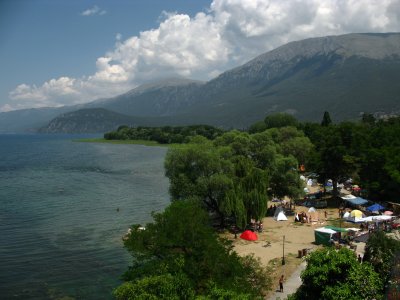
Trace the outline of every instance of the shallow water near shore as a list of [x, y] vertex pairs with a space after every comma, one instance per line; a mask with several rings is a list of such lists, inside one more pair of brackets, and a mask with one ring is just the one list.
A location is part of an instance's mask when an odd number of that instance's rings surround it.
[[169, 203], [168, 188], [168, 181], [164, 174], [163, 164], [167, 148], [133, 145], [116, 145], [96, 143], [78, 143], [71, 140], [83, 136], [54, 135], [0, 135], [0, 283], [1, 299], [59, 299], [66, 297], [81, 299], [112, 299], [111, 290], [120, 283], [119, 278], [129, 265], [129, 255], [123, 247], [121, 238], [131, 224], [151, 221], [150, 211], [161, 211]]

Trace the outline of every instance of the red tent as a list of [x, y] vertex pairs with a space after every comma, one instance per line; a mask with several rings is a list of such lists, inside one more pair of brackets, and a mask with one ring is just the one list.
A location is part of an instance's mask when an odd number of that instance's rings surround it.
[[240, 236], [240, 238], [251, 241], [254, 241], [258, 239], [258, 237], [256, 233], [249, 230], [247, 230], [243, 232]]

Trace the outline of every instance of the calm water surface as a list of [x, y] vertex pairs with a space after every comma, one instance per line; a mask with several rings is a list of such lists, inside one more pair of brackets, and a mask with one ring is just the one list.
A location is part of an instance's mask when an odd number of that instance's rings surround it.
[[66, 296], [77, 299], [112, 299], [111, 290], [120, 283], [119, 278], [129, 265], [129, 257], [122, 245], [121, 238], [131, 224], [151, 221], [150, 211], [160, 211], [169, 203], [168, 181], [164, 174], [163, 163], [167, 148], [151, 147], [136, 145], [116, 145], [72, 142], [78, 136], [54, 135], [0, 135], [0, 299], [60, 299]]

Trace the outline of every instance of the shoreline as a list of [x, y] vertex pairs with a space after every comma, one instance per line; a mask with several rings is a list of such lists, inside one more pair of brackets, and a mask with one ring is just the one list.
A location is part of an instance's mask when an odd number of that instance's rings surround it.
[[129, 144], [140, 145], [149, 146], [168, 147], [174, 144], [161, 144], [157, 142], [153, 141], [145, 140], [109, 140], [102, 138], [84, 138], [80, 139], [74, 139], [73, 142], [77, 142], [96, 143], [117, 144]]

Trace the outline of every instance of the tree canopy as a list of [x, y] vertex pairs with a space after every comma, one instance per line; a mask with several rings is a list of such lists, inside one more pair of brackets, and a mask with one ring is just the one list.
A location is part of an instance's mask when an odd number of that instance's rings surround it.
[[167, 154], [165, 162], [166, 175], [170, 180], [170, 193], [173, 200], [178, 200], [194, 198], [201, 202], [211, 212], [216, 214], [222, 226], [226, 217], [233, 217], [237, 225], [242, 228], [252, 219], [261, 220], [265, 215], [267, 207], [267, 202], [272, 196], [281, 197], [287, 196], [295, 198], [302, 193], [303, 188], [298, 171], [298, 159], [305, 161], [313, 147], [307, 137], [300, 131], [293, 127], [285, 127], [280, 130], [272, 129], [260, 133], [252, 134], [236, 131], [230, 131], [212, 141], [200, 138], [193, 139], [191, 143], [183, 147], [170, 149]]
[[181, 143], [185, 143], [189, 142], [191, 137], [198, 136], [202, 136], [208, 139], [213, 139], [221, 135], [224, 131], [224, 130], [208, 125], [173, 126], [155, 127], [146, 127], [142, 126], [134, 127], [130, 127], [121, 125], [116, 131], [109, 132], [104, 134], [104, 138], [110, 140], [148, 140], [155, 141], [161, 144]]
[[131, 235], [125, 241], [125, 246], [132, 255], [133, 263], [124, 276], [125, 282], [113, 292], [117, 299], [211, 299], [208, 295], [225, 295], [223, 299], [228, 299], [231, 295], [233, 299], [260, 299], [270, 284], [269, 277], [258, 261], [250, 256], [242, 258], [233, 251], [230, 243], [220, 239], [216, 233], [210, 225], [208, 214], [199, 205], [197, 201], [175, 201], [162, 213], [153, 214], [154, 222], [146, 225], [144, 230], [137, 225], [132, 227]]
[[311, 253], [307, 259], [307, 268], [301, 273], [302, 284], [295, 294], [288, 299], [292, 300], [303, 299], [317, 300], [321, 299], [332, 300], [346, 300], [350, 299], [355, 300], [382, 299], [383, 291], [383, 282], [378, 273], [375, 272], [372, 266], [368, 263], [359, 263], [353, 251], [343, 248], [338, 251], [329, 247]]

